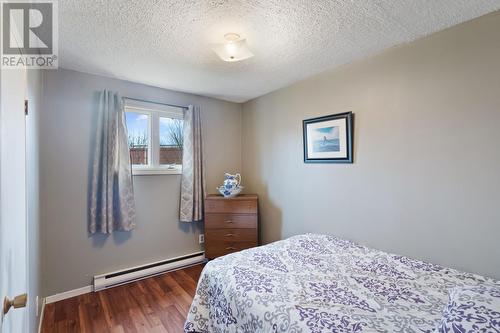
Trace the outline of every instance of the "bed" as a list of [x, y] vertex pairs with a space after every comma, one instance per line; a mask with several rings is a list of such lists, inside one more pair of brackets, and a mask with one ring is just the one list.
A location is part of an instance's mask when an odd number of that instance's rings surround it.
[[[492, 287], [500, 301], [500, 283], [492, 279], [376, 250], [342, 239], [325, 235], [307, 234], [292, 237], [286, 240], [224, 256], [209, 262], [203, 270], [185, 325], [186, 332], [404, 332], [434, 332], [443, 319], [443, 311], [449, 300], [451, 289], [462, 287]], [[482, 321], [487, 320], [492, 328], [483, 332], [500, 332], [500, 313], [491, 310]], [[477, 298], [491, 305], [491, 301], [481, 295]], [[447, 332], [445, 324], [441, 324], [442, 332]]]

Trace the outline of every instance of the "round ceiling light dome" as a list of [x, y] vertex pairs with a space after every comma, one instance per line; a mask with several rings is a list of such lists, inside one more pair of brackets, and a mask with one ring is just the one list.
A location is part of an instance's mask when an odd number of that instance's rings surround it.
[[253, 57], [254, 55], [249, 49], [245, 39], [241, 39], [240, 35], [236, 33], [230, 33], [224, 34], [225, 43], [215, 44], [211, 47], [214, 51], [223, 61], [230, 62], [235, 62], [247, 59]]
[[224, 36], [225, 40], [229, 42], [235, 42], [239, 40], [240, 39], [240, 35], [236, 33], [226, 33]]

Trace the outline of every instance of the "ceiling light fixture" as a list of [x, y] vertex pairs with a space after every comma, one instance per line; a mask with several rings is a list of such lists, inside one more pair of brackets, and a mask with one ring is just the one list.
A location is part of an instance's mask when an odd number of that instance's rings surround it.
[[226, 42], [219, 44], [214, 44], [212, 48], [217, 55], [224, 61], [229, 62], [234, 62], [244, 60], [253, 57], [254, 55], [249, 49], [245, 39], [240, 39], [240, 35], [233, 33], [228, 33], [224, 35]]

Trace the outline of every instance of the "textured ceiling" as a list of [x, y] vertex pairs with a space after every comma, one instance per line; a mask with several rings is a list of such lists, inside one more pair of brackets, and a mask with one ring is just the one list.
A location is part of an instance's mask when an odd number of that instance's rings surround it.
[[[325, 70], [377, 52], [389, 47], [415, 39], [499, 9], [500, 0], [291, 0], [190, 0], [168, 1], [154, 0], [142, 1], [106, 0], [59, 0], [60, 67], [124, 79], [156, 86], [239, 102], [249, 100]], [[228, 32], [235, 32], [246, 38], [255, 57], [238, 63], [224, 63], [211, 51], [210, 44], [223, 41], [223, 35]]]

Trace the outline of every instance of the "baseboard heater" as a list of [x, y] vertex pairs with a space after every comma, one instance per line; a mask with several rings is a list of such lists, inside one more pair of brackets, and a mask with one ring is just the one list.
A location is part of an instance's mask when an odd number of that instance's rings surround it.
[[97, 291], [113, 287], [152, 276], [198, 264], [206, 261], [204, 252], [199, 252], [187, 255], [156, 262], [123, 270], [108, 273], [94, 276], [94, 284], [93, 282], [94, 291]]

